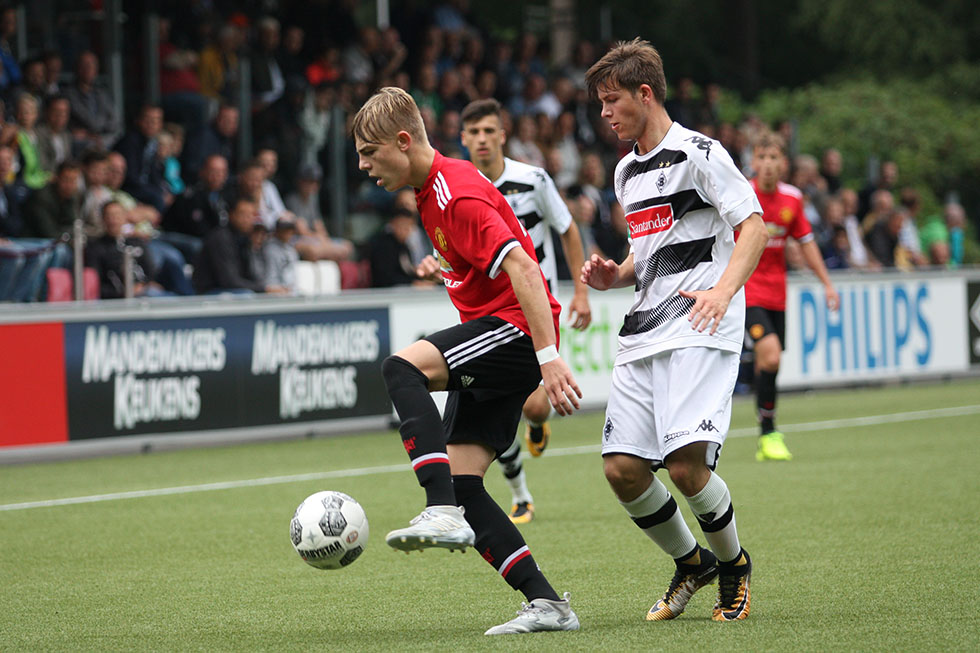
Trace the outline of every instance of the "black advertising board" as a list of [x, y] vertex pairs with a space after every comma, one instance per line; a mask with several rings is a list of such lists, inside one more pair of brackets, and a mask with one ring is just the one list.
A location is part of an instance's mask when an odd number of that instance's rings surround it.
[[380, 372], [380, 363], [390, 352], [390, 327], [387, 307], [278, 314], [215, 316], [193, 318], [65, 323], [64, 331], [69, 440], [123, 435], [223, 429], [390, 414], [391, 410]]

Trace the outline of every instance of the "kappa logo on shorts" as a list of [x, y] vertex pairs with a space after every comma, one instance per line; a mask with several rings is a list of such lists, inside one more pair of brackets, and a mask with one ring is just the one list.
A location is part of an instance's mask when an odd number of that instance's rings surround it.
[[689, 430], [685, 430], [666, 434], [663, 439], [664, 443], [667, 443], [678, 438], [686, 436], [690, 434]]
[[702, 420], [701, 424], [695, 429], [695, 432], [703, 431], [708, 432], [712, 431], [719, 432], [719, 430], [713, 425], [712, 420]]
[[603, 430], [603, 436], [606, 441], [609, 440], [613, 430], [613, 424], [610, 418], [607, 417]]

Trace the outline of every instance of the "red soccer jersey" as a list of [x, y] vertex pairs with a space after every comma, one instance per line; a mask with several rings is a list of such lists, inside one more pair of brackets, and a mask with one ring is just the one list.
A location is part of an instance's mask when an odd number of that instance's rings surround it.
[[770, 310], [785, 311], [786, 297], [786, 274], [785, 251], [786, 236], [790, 236], [803, 243], [813, 238], [809, 223], [804, 213], [801, 191], [793, 186], [780, 182], [773, 193], [765, 193], [759, 190], [756, 180], [752, 180], [751, 184], [757, 195], [763, 210], [763, 219], [768, 229], [769, 240], [756, 268], [745, 285], [746, 306], [759, 306]]
[[[531, 239], [503, 196], [470, 162], [445, 157], [437, 151], [429, 174], [422, 188], [416, 190], [416, 197], [424, 228], [435, 248], [447, 290], [463, 322], [489, 315], [494, 315], [514, 325], [530, 336], [528, 323], [506, 274], [502, 274], [501, 265], [506, 254], [514, 247], [521, 247], [536, 262], [535, 252]], [[542, 282], [550, 302], [557, 339], [560, 306], [548, 290], [542, 274]]]

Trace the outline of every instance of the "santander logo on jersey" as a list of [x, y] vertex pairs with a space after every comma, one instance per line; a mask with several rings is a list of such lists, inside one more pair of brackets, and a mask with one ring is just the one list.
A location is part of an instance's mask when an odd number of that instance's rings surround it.
[[630, 229], [631, 238], [637, 238], [651, 234], [665, 231], [671, 228], [673, 221], [672, 205], [667, 204], [652, 207], [627, 215], [626, 219]]

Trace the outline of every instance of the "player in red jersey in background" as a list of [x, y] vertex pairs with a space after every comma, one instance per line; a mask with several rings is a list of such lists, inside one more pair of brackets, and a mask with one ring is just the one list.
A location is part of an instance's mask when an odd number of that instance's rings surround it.
[[[463, 550], [473, 545], [515, 590], [521, 591], [528, 601], [516, 618], [487, 630], [490, 635], [552, 630], [578, 630], [579, 624], [566, 595], [561, 599], [538, 568], [518, 530], [485, 489], [482, 478], [491, 462], [511, 446], [525, 400], [542, 380], [554, 409], [563, 416], [578, 408], [581, 393], [569, 369], [557, 353], [559, 305], [548, 291], [529, 236], [502, 195], [470, 162], [445, 157], [430, 147], [416, 102], [402, 89], [385, 87], [372, 96], [357, 113], [351, 125], [360, 167], [389, 192], [407, 185], [414, 186], [421, 219], [439, 260], [428, 256], [420, 267], [420, 276], [440, 274], [463, 323], [427, 336], [384, 360], [382, 371], [389, 395], [401, 420], [400, 435], [427, 500], [426, 508], [405, 528], [390, 532], [385, 539], [392, 548], [408, 551], [434, 547]], [[430, 391], [450, 390], [443, 420], [430, 396]]]
[[759, 137], [753, 148], [752, 167], [756, 175], [751, 182], [763, 209], [763, 218], [769, 230], [769, 240], [756, 269], [745, 285], [746, 305], [746, 331], [754, 346], [757, 408], [760, 431], [756, 460], [790, 460], [792, 456], [785, 444], [783, 434], [775, 428], [776, 382], [782, 350], [785, 346], [786, 271], [785, 251], [786, 238], [791, 237], [799, 242], [804, 261], [816, 275], [824, 287], [827, 307], [831, 310], [838, 310], [839, 296], [831, 281], [803, 208], [801, 191], [795, 187], [779, 181], [786, 166], [785, 145], [783, 139], [775, 133], [765, 133]]

